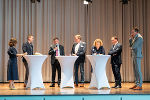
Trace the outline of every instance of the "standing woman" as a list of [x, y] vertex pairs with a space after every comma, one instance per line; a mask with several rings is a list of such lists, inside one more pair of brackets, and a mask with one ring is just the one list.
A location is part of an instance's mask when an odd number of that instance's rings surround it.
[[17, 51], [15, 47], [17, 43], [17, 40], [15, 38], [11, 38], [9, 42], [9, 46], [10, 46], [7, 52], [9, 56], [8, 64], [7, 73], [7, 80], [9, 81], [9, 85], [10, 89], [15, 89], [14, 82], [14, 80], [18, 80], [19, 78], [18, 77], [18, 73], [17, 58]]
[[92, 55], [105, 55], [105, 50], [104, 49], [102, 40], [98, 39], [96, 39], [93, 44], [91, 52]]

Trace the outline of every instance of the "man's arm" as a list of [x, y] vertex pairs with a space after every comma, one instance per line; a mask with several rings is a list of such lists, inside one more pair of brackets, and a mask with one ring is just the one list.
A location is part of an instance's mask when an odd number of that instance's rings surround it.
[[129, 46], [132, 47], [132, 40], [134, 39], [130, 38], [129, 41]]
[[26, 53], [27, 51], [27, 47], [26, 42], [25, 44], [24, 42], [22, 47], [23, 53]]
[[49, 50], [48, 54], [51, 55], [55, 53], [55, 51], [52, 47], [52, 45]]
[[116, 50], [111, 49], [108, 54], [110, 55], [114, 55], [115, 53], [115, 55], [121, 52], [122, 52], [122, 45], [118, 45]]

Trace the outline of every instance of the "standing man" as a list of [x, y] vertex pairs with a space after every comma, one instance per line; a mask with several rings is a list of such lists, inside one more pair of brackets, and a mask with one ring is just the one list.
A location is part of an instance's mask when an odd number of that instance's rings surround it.
[[[28, 55], [33, 55], [33, 47], [32, 43], [34, 39], [33, 35], [29, 34], [27, 37], [27, 41], [25, 44], [24, 42], [22, 47], [23, 53], [24, 53]], [[23, 56], [23, 61], [26, 71], [24, 85], [25, 88], [28, 82], [29, 70], [28, 64], [25, 58]]]
[[59, 44], [59, 40], [57, 37], [53, 39], [53, 41], [54, 45], [51, 46], [48, 54], [51, 55], [51, 59], [52, 73], [52, 85], [51, 83], [50, 87], [55, 87], [55, 83], [56, 69], [58, 73], [58, 86], [60, 86], [61, 78], [61, 69], [59, 61], [57, 60], [55, 56], [64, 56], [65, 55], [64, 51], [64, 47], [63, 46]]
[[81, 36], [79, 35], [75, 35], [75, 39], [74, 37], [75, 41], [75, 44], [74, 42], [71, 53], [73, 56], [79, 56], [75, 62], [75, 67], [74, 65], [75, 69], [75, 83], [77, 87], [78, 85], [78, 69], [80, 65], [81, 80], [81, 86], [79, 87], [84, 87], [84, 63], [85, 59], [86, 47], [86, 43], [81, 41]]
[[140, 29], [134, 28], [133, 28], [131, 32], [131, 38], [129, 40], [130, 45], [132, 52], [131, 51], [133, 62], [133, 66], [135, 78], [135, 86], [131, 87], [130, 89], [138, 90], [142, 90], [142, 83], [143, 83], [142, 79], [141, 64], [141, 58], [143, 57], [142, 54], [143, 37], [140, 35], [139, 30]]
[[115, 86], [111, 88], [121, 88], [121, 79], [120, 68], [122, 63], [121, 56], [122, 50], [122, 46], [119, 42], [118, 44], [118, 38], [115, 36], [111, 38], [112, 44], [113, 45], [110, 50], [108, 54], [111, 55], [111, 60], [112, 70], [114, 75], [115, 81]]

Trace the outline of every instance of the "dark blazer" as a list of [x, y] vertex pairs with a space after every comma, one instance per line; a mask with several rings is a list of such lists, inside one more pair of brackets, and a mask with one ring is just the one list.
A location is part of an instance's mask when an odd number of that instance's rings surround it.
[[22, 49], [24, 54], [26, 51], [28, 55], [33, 55], [33, 45], [28, 42], [24, 43], [23, 43]]
[[[24, 42], [22, 47], [23, 53], [27, 52], [27, 55], [33, 55], [33, 45], [28, 42], [25, 43]], [[23, 62], [25, 60], [24, 56], [23, 58]]]
[[[79, 46], [79, 47], [78, 51], [76, 55], [79, 56], [76, 61], [83, 62], [84, 64], [85, 59], [86, 47], [86, 43], [85, 42], [81, 42]], [[75, 54], [75, 47], [77, 44], [78, 43], [74, 43], [72, 49], [71, 54]]]
[[[51, 55], [51, 64], [55, 64], [54, 63], [56, 59], [55, 57], [56, 55], [56, 51], [54, 51], [54, 47], [55, 49], [56, 45], [51, 45], [50, 49], [49, 50], [48, 54]], [[64, 47], [63, 46], [59, 44], [60, 55], [63, 56], [65, 55], [64, 51]]]
[[114, 50], [112, 45], [112, 47], [109, 52], [108, 55], [111, 55], [111, 64], [118, 64], [116, 65], [121, 64], [122, 64], [121, 54], [122, 52], [122, 45], [119, 43], [118, 42], [115, 46]]
[[105, 55], [105, 51], [103, 46], [100, 46], [98, 50], [97, 49], [94, 45], [93, 47], [92, 45], [91, 54], [97, 53], [95, 54], [101, 54]]

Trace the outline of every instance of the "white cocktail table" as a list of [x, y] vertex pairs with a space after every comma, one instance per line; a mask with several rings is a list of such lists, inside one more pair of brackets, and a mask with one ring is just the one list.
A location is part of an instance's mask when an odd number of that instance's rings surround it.
[[100, 88], [106, 87], [110, 88], [110, 86], [108, 82], [108, 80], [106, 74], [106, 66], [107, 62], [110, 57], [110, 55], [87, 55], [87, 57], [91, 63], [93, 70], [90, 84], [89, 88], [96, 87], [98, 89], [102, 89]]
[[23, 57], [27, 60], [29, 67], [29, 75], [28, 82], [26, 88], [34, 89], [35, 88], [45, 88], [43, 83], [42, 72], [42, 65], [47, 57], [47, 55], [24, 55]]
[[61, 81], [60, 88], [69, 87], [73, 87], [74, 88], [73, 73], [74, 64], [76, 60], [78, 57], [79, 56], [56, 56], [56, 57], [58, 60], [61, 66]]

